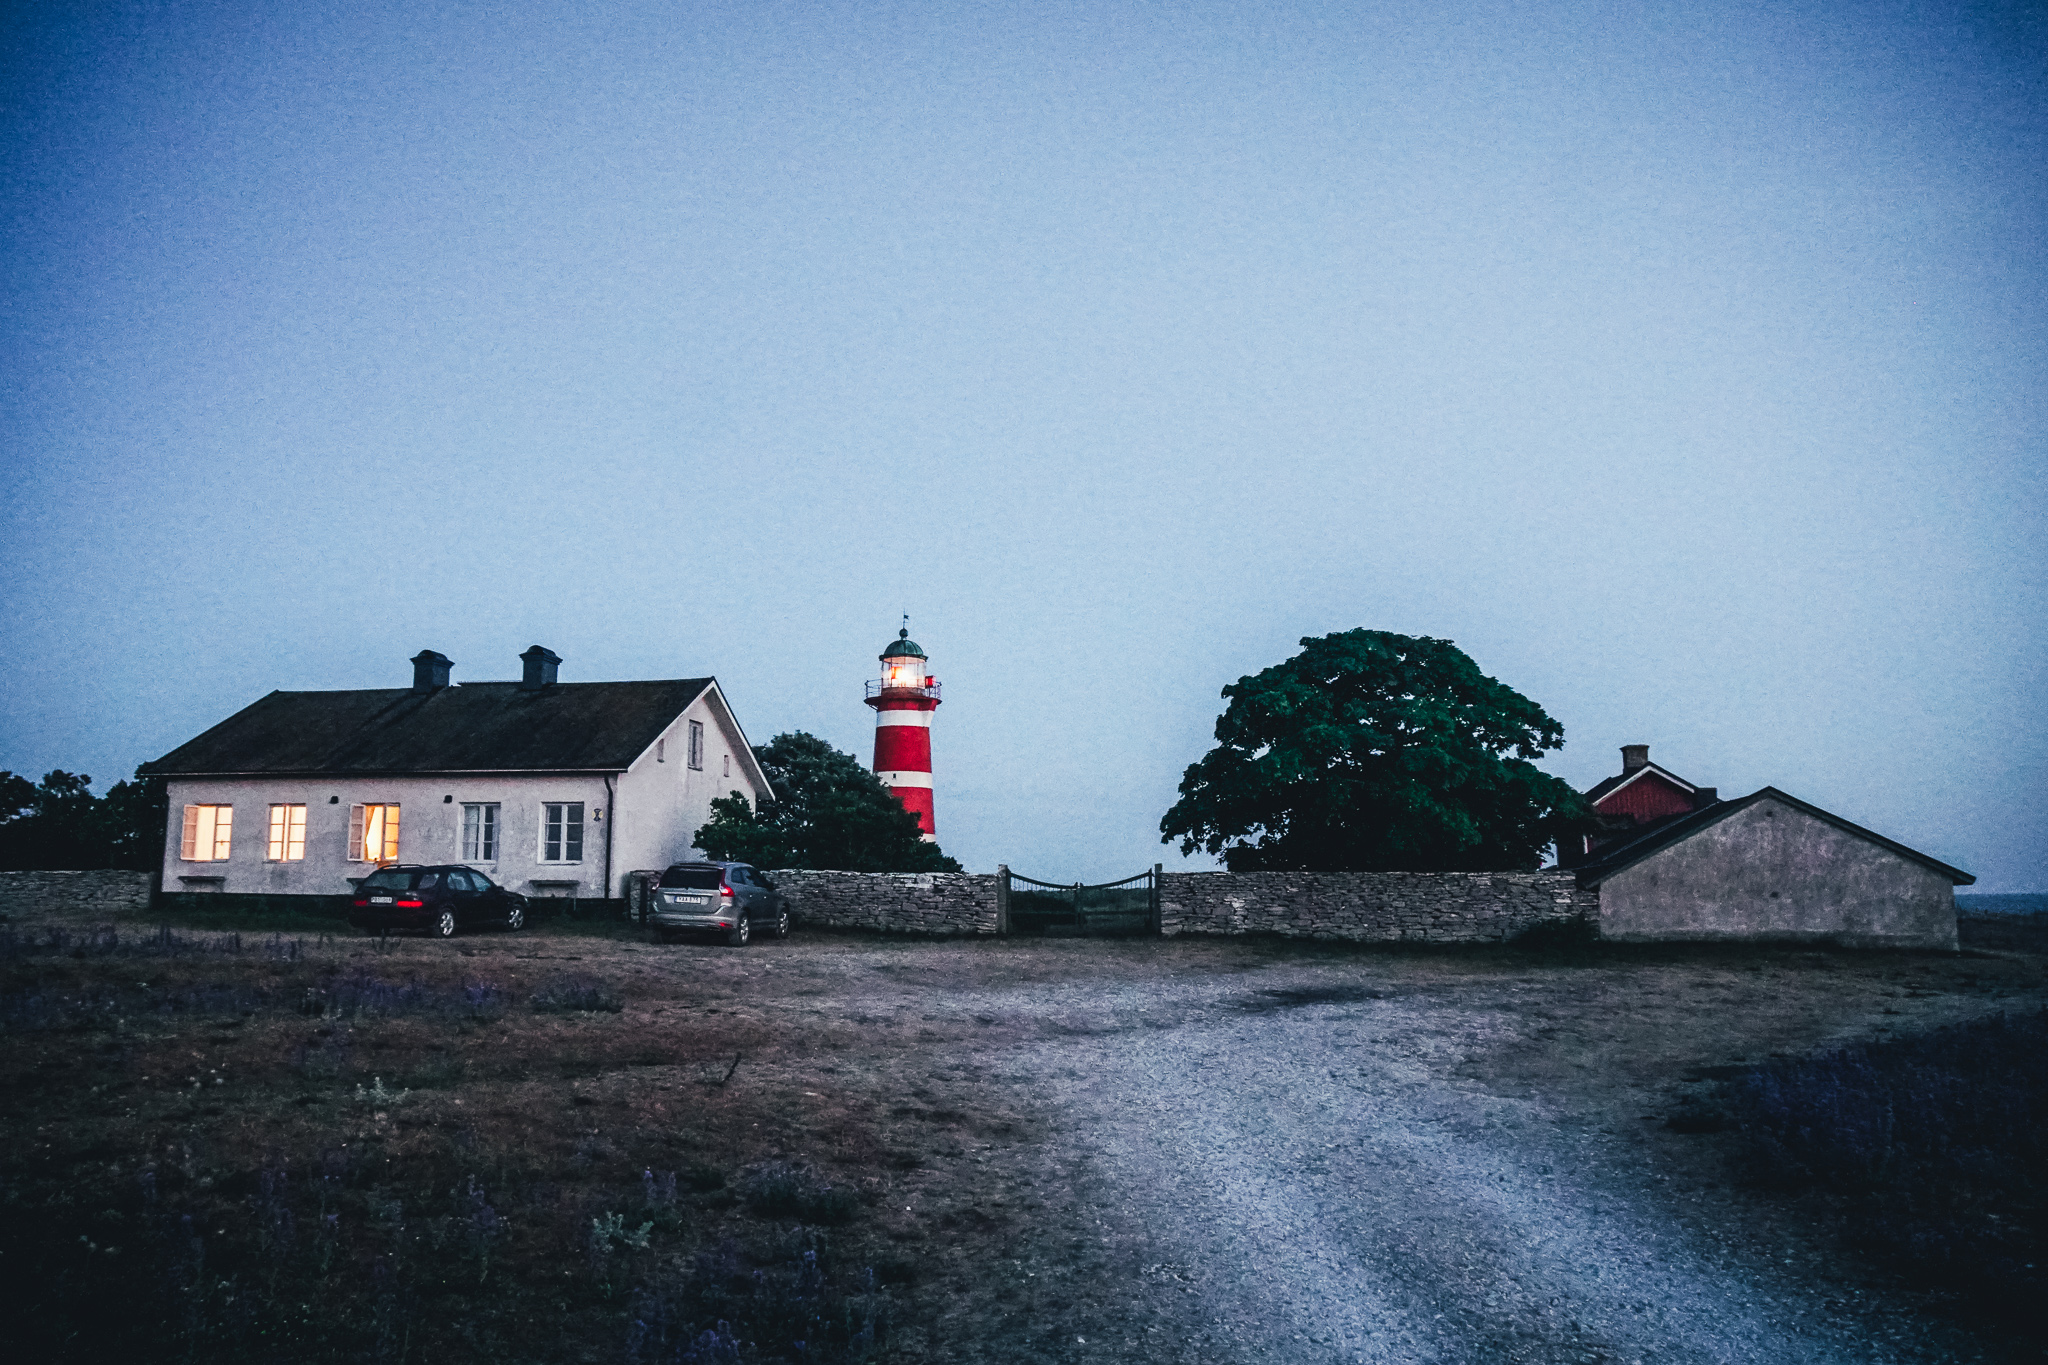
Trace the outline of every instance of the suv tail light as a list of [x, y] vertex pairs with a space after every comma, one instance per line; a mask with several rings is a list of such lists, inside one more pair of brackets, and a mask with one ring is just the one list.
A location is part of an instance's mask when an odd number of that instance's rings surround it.
[[731, 886], [727, 885], [721, 885], [720, 892], [721, 899], [729, 899], [734, 896], [734, 892]]

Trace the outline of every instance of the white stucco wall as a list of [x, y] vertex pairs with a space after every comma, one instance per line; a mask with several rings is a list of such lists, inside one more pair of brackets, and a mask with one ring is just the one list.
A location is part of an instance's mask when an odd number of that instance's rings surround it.
[[[602, 778], [451, 775], [378, 778], [177, 778], [168, 783], [170, 801], [163, 890], [217, 890], [232, 893], [332, 895], [345, 892], [374, 865], [346, 860], [351, 805], [395, 802], [401, 807], [399, 861], [412, 863], [461, 862], [462, 804], [491, 801], [500, 805], [498, 858], [471, 863], [501, 884], [527, 894], [569, 894], [568, 889], [536, 888], [532, 879], [576, 880], [579, 896], [602, 895], [604, 823], [611, 819]], [[224, 861], [184, 861], [179, 857], [184, 805], [194, 803], [233, 804], [234, 820], [230, 857]], [[553, 801], [585, 803], [583, 858], [577, 864], [540, 862], [542, 803]], [[304, 860], [267, 861], [269, 806], [274, 803], [303, 803], [308, 809]], [[218, 885], [180, 880], [224, 876]]]
[[1824, 940], [1852, 946], [1903, 946], [1954, 949], [1957, 944], [1953, 887], [1947, 876], [1778, 801], [1767, 798], [1605, 879], [1599, 887], [1600, 936], [1617, 940]]
[[[499, 853], [494, 861], [468, 860], [500, 884], [529, 895], [617, 896], [622, 875], [637, 868], [658, 868], [698, 854], [689, 841], [710, 817], [710, 801], [733, 790], [760, 799], [746, 762], [743, 738], [714, 694], [707, 690], [664, 733], [665, 753], [652, 744], [626, 772], [613, 777], [613, 796], [607, 799], [605, 777], [468, 774], [365, 778], [345, 777], [180, 778], [170, 780], [163, 885], [165, 891], [202, 890], [242, 894], [327, 895], [344, 893], [374, 865], [346, 859], [352, 805], [393, 802], [401, 806], [399, 861], [411, 863], [461, 863], [463, 804], [493, 801], [500, 806]], [[223, 861], [183, 861], [180, 856], [184, 806], [204, 803], [235, 807], [230, 857]], [[540, 861], [544, 802], [585, 803], [583, 856], [577, 864]], [[305, 857], [298, 861], [267, 861], [269, 806], [295, 803], [307, 806]], [[687, 764], [687, 724], [692, 719], [705, 724], [704, 767], [692, 770]], [[611, 833], [611, 888], [605, 886], [606, 828]], [[536, 880], [575, 881], [575, 888], [537, 887]]]
[[[703, 856], [692, 844], [695, 833], [711, 818], [710, 803], [735, 790], [757, 804], [761, 794], [751, 777], [745, 740], [722, 705], [707, 690], [664, 732], [665, 754], [657, 758], [657, 746], [650, 746], [616, 783], [620, 822], [614, 833], [614, 893], [622, 875], [635, 869], [660, 870], [673, 862]], [[687, 765], [687, 721], [696, 720], [705, 725], [704, 764], [700, 771]]]

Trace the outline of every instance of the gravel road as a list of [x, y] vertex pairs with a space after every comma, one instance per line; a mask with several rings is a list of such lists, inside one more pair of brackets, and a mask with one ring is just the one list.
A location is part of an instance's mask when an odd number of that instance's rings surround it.
[[[925, 992], [926, 1018], [997, 1018], [1007, 1039], [974, 1049], [959, 1073], [1047, 1119], [1048, 1140], [1009, 1158], [1013, 1172], [1044, 1201], [1018, 1240], [1018, 1273], [1033, 1280], [1029, 1328], [977, 1341], [956, 1358], [1429, 1362], [1877, 1362], [1986, 1359], [1956, 1326], [1874, 1290], [1841, 1268], [1826, 1238], [1784, 1219], [1712, 1170], [1644, 1112], [1684, 1089], [1671, 1063], [1763, 1055], [1758, 1035], [1799, 1046], [1872, 1033], [1885, 998], [1881, 964], [1859, 982], [1815, 972], [1809, 1007], [1750, 1008], [1724, 995], [1705, 1007], [1683, 995], [1704, 973], [1682, 965], [1552, 976], [1479, 972], [1459, 981], [1399, 959], [1290, 959], [1282, 953], [1240, 970], [1160, 971]], [[1615, 1040], [1635, 1046], [1637, 1076], [1603, 1062]], [[1751, 968], [1725, 990], [1770, 996], [1774, 984]], [[1943, 999], [1944, 1017], [1993, 1004]], [[1553, 1021], [1591, 1008], [1576, 1032]]]

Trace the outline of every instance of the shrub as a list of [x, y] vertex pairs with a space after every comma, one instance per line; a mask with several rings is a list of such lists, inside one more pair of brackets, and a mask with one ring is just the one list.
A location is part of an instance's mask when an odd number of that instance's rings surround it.
[[541, 988], [530, 1000], [533, 1013], [548, 1014], [591, 1013], [599, 1012], [616, 1013], [623, 1011], [624, 998], [609, 987], [594, 981], [578, 979], [553, 982]]
[[1938, 1030], [1922, 1037], [1837, 1051], [1755, 1069], [1730, 1083], [1732, 1119], [1744, 1136], [1753, 1173], [1770, 1186], [1786, 1189], [1826, 1189], [1848, 1197], [1856, 1226], [1878, 1253], [1918, 1277], [1959, 1290], [1992, 1315], [2010, 1319], [2041, 1300], [2048, 1127], [2048, 1011], [2018, 1019], [2000, 1017]]

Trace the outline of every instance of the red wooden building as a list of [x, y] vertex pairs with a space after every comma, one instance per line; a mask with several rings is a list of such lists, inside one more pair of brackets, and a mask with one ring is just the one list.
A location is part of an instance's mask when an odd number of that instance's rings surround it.
[[1559, 864], [1568, 867], [1580, 865], [1617, 840], [1631, 838], [1651, 826], [1714, 805], [1718, 798], [1715, 787], [1699, 787], [1650, 761], [1648, 744], [1622, 745], [1622, 772], [1595, 785], [1584, 794], [1603, 823], [1601, 829], [1559, 846]]

